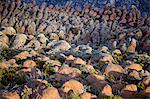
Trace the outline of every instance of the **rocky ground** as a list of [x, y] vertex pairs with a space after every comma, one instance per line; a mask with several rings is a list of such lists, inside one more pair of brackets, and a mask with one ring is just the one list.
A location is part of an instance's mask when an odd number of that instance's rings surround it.
[[146, 99], [150, 98], [150, 16], [146, 15], [141, 17], [141, 12], [133, 4], [129, 12], [125, 6], [121, 7], [116, 7], [108, 3], [102, 10], [86, 4], [83, 9], [75, 9], [72, 7], [70, 2], [66, 3], [63, 7], [50, 5], [48, 7], [44, 2], [41, 6], [37, 6], [34, 1], [31, 3], [27, 3], [17, 0], [17, 2], [0, 2], [0, 76], [0, 99], [123, 99]]

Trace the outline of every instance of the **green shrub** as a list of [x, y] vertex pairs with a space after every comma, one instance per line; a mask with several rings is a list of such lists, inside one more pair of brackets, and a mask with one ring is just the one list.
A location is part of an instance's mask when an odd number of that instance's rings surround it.
[[44, 66], [44, 68], [43, 68], [46, 74], [47, 72], [48, 74], [51, 73], [55, 73], [55, 69], [53, 68], [51, 64], [47, 64], [49, 65]]

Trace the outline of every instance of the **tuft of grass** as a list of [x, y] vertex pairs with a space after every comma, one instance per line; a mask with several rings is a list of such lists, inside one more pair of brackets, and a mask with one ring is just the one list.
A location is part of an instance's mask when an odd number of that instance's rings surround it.
[[40, 60], [35, 60], [36, 64], [38, 65], [41, 70], [42, 68], [42, 66], [46, 63], [44, 61]]
[[141, 89], [145, 89], [145, 87], [143, 83], [138, 83], [137, 87]]
[[73, 92], [67, 96], [66, 99], [81, 99], [80, 96]]
[[112, 75], [111, 74], [108, 78], [109, 81], [116, 81], [116, 78]]
[[32, 89], [27, 87], [28, 86], [25, 86], [22, 93], [21, 94], [22, 99], [30, 99], [30, 95], [32, 94]]
[[81, 65], [79, 66], [79, 70], [80, 70], [85, 73], [89, 73], [89, 72], [85, 66], [86, 65]]
[[53, 84], [49, 83], [44, 84], [47, 86], [45, 87], [52, 87], [52, 85]]
[[45, 72], [46, 73], [50, 74], [51, 73], [55, 73], [55, 70], [52, 66], [52, 64], [47, 64], [49, 65], [44, 66], [44, 68], [43, 68]]
[[97, 74], [99, 73], [95, 70], [90, 70], [89, 73], [92, 74]]

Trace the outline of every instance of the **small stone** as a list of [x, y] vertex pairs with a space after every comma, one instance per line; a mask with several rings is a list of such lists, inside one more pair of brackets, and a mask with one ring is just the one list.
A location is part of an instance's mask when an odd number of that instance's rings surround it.
[[71, 61], [75, 60], [75, 57], [71, 55], [69, 55], [66, 59], [67, 61]]
[[4, 27], [4, 30], [0, 32], [2, 32], [6, 35], [15, 35], [16, 34], [16, 30], [12, 27]]
[[122, 48], [120, 48], [122, 52], [125, 52], [127, 49], [126, 43], [125, 43], [120, 47]]
[[60, 30], [59, 34], [58, 34], [60, 39], [65, 39], [65, 32], [62, 30]]
[[110, 85], [108, 85], [104, 86], [104, 87], [101, 93], [103, 94], [101, 95], [107, 96], [111, 96], [112, 94], [112, 89]]
[[78, 51], [82, 51], [80, 52], [91, 54], [92, 52], [92, 48], [88, 45], [80, 45], [76, 47], [75, 50]]
[[84, 65], [85, 67], [88, 71], [95, 70], [93, 66], [91, 65]]
[[34, 50], [33, 50], [29, 53], [31, 58], [31, 55], [33, 57], [38, 55], [38, 53]]
[[113, 64], [108, 64], [108, 65], [105, 69], [104, 74], [109, 75], [117, 76], [117, 77], [121, 75], [119, 74], [123, 74], [125, 72], [123, 68], [119, 65]]
[[18, 93], [16, 92], [2, 92], [4, 93], [0, 93], [0, 99], [20, 99], [20, 97]]
[[103, 52], [108, 52], [109, 49], [107, 48], [109, 47], [103, 46], [100, 51]]
[[88, 82], [90, 84], [99, 91], [101, 91], [107, 83], [105, 80], [104, 76], [96, 75], [97, 74], [93, 74], [89, 75], [86, 79]]
[[9, 61], [8, 59], [8, 63], [9, 63], [11, 67], [18, 67], [17, 63], [16, 65], [16, 60], [14, 59], [10, 59]]
[[128, 96], [128, 98], [133, 96], [137, 91], [137, 86], [133, 84], [128, 84], [130, 85], [126, 85], [125, 88], [124, 87], [121, 91], [122, 96], [127, 98]]
[[148, 97], [150, 97], [150, 87], [148, 87], [144, 90], [144, 94]]
[[59, 93], [57, 89], [53, 87], [49, 87], [45, 89], [44, 89], [41, 94], [41, 99], [61, 99]]
[[36, 34], [36, 26], [35, 22], [32, 22], [32, 23], [28, 25], [27, 30], [28, 35], [29, 34], [33, 34], [32, 35]]
[[81, 75], [81, 71], [79, 69], [75, 68], [66, 67], [61, 69], [58, 71], [59, 74], [66, 75], [72, 78], [75, 78], [80, 76]]
[[130, 44], [128, 48], [127, 47], [127, 52], [134, 53], [136, 49], [137, 43], [138, 42], [134, 39], [132, 39]]
[[142, 70], [142, 66], [138, 64], [132, 64], [126, 68], [129, 69], [140, 71]]
[[129, 75], [130, 77], [128, 78], [133, 77], [135, 79], [140, 80], [141, 79], [140, 76], [138, 72], [134, 70], [135, 71], [132, 71]]
[[16, 28], [17, 32], [17, 33], [21, 33], [21, 34], [25, 33], [25, 26], [21, 26], [20, 28], [19, 26], [17, 30]]
[[101, 59], [100, 57], [100, 61], [105, 62], [113, 63], [111, 62], [114, 60], [112, 56], [112, 55], [107, 54], [103, 54], [102, 57]]
[[119, 84], [113, 84], [112, 87], [113, 92], [118, 92], [119, 91], [120, 93], [121, 89], [123, 89], [125, 86], [125, 84], [117, 83]]
[[90, 75], [86, 78], [89, 83], [91, 84], [97, 82], [101, 80], [105, 80], [105, 77], [100, 75], [92, 74]]
[[17, 49], [24, 46], [25, 42], [26, 44], [27, 36], [24, 34], [18, 34], [15, 38], [15, 40], [14, 40], [12, 45], [12, 49]]
[[76, 58], [72, 55], [69, 55], [66, 59], [64, 63], [67, 64], [71, 65]]
[[[51, 42], [50, 46], [53, 50], [54, 51], [67, 50], [71, 48], [70, 44], [67, 42], [63, 40], [62, 40], [55, 42]], [[49, 46], [49, 45], [48, 44], [48, 46]]]
[[9, 47], [9, 39], [5, 34], [0, 31], [0, 46], [5, 47]]
[[76, 58], [73, 62], [74, 65], [86, 65], [86, 62], [80, 58]]
[[55, 33], [50, 33], [50, 38], [48, 39], [53, 40], [59, 41], [57, 40], [59, 40], [59, 36]]
[[60, 67], [61, 66], [61, 62], [57, 60], [50, 60], [45, 63], [47, 64], [51, 64], [51, 66], [59, 66]]
[[43, 56], [42, 58], [43, 62], [44, 60], [45, 62], [50, 60], [50, 58], [46, 56]]
[[36, 66], [36, 63], [32, 60], [27, 60], [23, 63], [23, 67], [26, 68], [32, 68]]
[[142, 31], [140, 29], [137, 33], [136, 31], [136, 35], [140, 37], [143, 35]]
[[37, 79], [35, 80], [39, 83], [48, 84], [48, 81], [46, 80]]
[[38, 36], [39, 40], [42, 44], [46, 44], [48, 40], [48, 38], [46, 38], [44, 34], [39, 34]]
[[84, 99], [91, 99], [92, 98], [92, 94], [87, 92], [85, 92], [79, 96], [81, 97], [79, 98]]
[[47, 24], [45, 23], [41, 23], [38, 28], [37, 31], [37, 32], [42, 33], [43, 33], [45, 28], [46, 28]]
[[12, 59], [8, 60], [8, 63], [11, 64], [15, 64], [16, 62], [16, 60], [15, 59]]
[[37, 50], [42, 48], [42, 47], [39, 41], [35, 39], [34, 39], [32, 40], [28, 43], [28, 44], [24, 46], [25, 50], [27, 48], [34, 48], [34, 50]]
[[75, 80], [70, 80], [66, 82], [65, 82], [62, 87], [62, 91], [65, 93], [67, 93], [72, 90], [73, 92], [79, 95], [83, 93], [84, 91], [84, 89], [83, 84], [82, 84], [79, 82]]
[[15, 58], [24, 59], [26, 59], [31, 56], [29, 53], [30, 52], [24, 51], [15, 56]]
[[150, 85], [150, 76], [148, 76], [144, 78], [142, 82], [144, 85]]
[[[146, 70], [141, 70], [140, 72], [140, 76], [150, 76], [150, 72]], [[150, 70], [149, 68], [148, 70]]]
[[150, 50], [149, 52], [150, 46], [150, 39], [145, 39], [142, 43], [142, 50], [148, 53], [149, 54], [150, 54]]
[[9, 66], [10, 65], [6, 62], [1, 62], [0, 64], [0, 68], [5, 69], [3, 68], [8, 68]]

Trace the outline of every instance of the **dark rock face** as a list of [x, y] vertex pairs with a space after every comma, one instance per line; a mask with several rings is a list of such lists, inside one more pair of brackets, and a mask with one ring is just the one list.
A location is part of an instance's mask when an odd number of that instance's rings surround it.
[[[48, 4], [52, 4], [57, 5], [55, 4], [62, 5], [66, 3], [66, 2], [71, 1], [73, 6], [76, 8], [82, 8], [84, 4], [92, 4], [92, 5], [97, 7], [100, 8], [104, 7], [105, 4], [115, 2], [115, 5], [118, 6], [123, 6], [123, 5], [127, 7], [128, 9], [132, 6], [130, 5], [136, 5], [139, 10], [140, 8], [141, 12], [146, 13], [149, 15], [150, 13], [150, 4], [149, 0], [35, 0], [37, 4], [41, 4], [42, 2], [46, 2]], [[26, 2], [30, 2], [33, 0], [22, 0]]]

